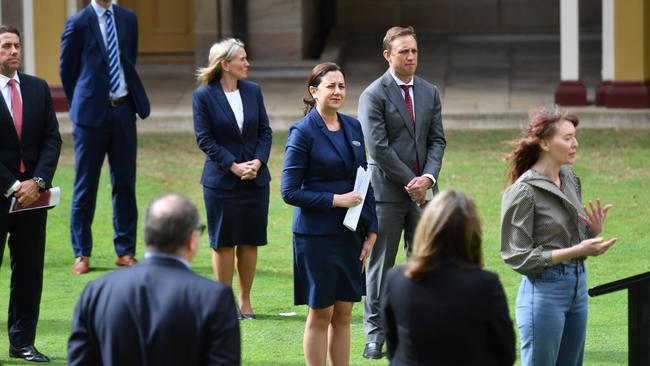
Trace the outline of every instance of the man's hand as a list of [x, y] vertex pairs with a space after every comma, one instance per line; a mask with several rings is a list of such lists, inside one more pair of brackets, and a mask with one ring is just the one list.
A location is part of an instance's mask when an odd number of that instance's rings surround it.
[[14, 196], [15, 196], [19, 204], [24, 207], [28, 206], [39, 198], [39, 188], [36, 182], [31, 179], [27, 179], [29, 180], [22, 181], [14, 192]]
[[404, 188], [409, 195], [412, 201], [416, 203], [421, 204], [425, 202], [426, 195], [426, 191], [432, 187], [433, 183], [428, 177], [423, 176], [419, 176], [413, 178]]

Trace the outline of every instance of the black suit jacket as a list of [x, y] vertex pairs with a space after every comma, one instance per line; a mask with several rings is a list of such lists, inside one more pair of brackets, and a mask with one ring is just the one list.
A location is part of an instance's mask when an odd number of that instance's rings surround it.
[[232, 290], [228, 287], [195, 274], [177, 259], [156, 257], [144, 259], [134, 267], [116, 271], [89, 283], [83, 291], [76, 306], [68, 346], [68, 365], [240, 365], [240, 332]]
[[56, 115], [54, 111], [49, 88], [45, 81], [36, 77], [21, 73], [18, 74], [23, 105], [23, 116], [22, 139], [18, 139], [13, 120], [4, 100], [0, 93], [0, 215], [8, 211], [9, 200], [3, 195], [17, 180], [21, 180], [19, 171], [21, 157], [24, 162], [26, 171], [24, 176], [29, 178], [37, 176], [43, 178], [49, 186], [52, 181], [58, 161], [62, 142], [60, 137]]
[[417, 282], [404, 276], [404, 268], [395, 268], [389, 272], [382, 297], [381, 312], [384, 321], [387, 344], [387, 352], [392, 365], [460, 365], [467, 366], [512, 365], [515, 360], [515, 336], [503, 289], [496, 275], [479, 269], [462, 268], [452, 264], [444, 264]]

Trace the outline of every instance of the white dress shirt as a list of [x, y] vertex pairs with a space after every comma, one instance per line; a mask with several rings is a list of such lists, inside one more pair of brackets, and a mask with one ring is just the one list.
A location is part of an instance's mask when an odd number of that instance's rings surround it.
[[[114, 94], [110, 91], [111, 98], [120, 98], [126, 96], [128, 93], [127, 85], [125, 79], [124, 71], [121, 62], [119, 44], [119, 36], [116, 40], [117, 47], [117, 51], [119, 74], [119, 82], [120, 84], [116, 93]], [[108, 50], [107, 38], [106, 29], [106, 19], [104, 14], [107, 10], [101, 6], [94, 0], [92, 0], [91, 4], [98, 18], [99, 25], [106, 49]], [[117, 24], [115, 20], [115, 12], [112, 3], [109, 8], [112, 13], [113, 24], [117, 33]]]
[[[16, 80], [16, 86], [19, 95], [22, 101], [20, 82], [17, 71], [12, 78], [10, 78], [4, 75], [0, 74], [0, 89], [2, 93], [2, 96], [6, 104], [8, 110], [13, 119], [13, 113], [11, 103], [12, 102], [10, 88], [8, 84], [9, 80], [12, 79]], [[18, 187], [21, 182], [17, 180], [4, 194], [6, 198], [7, 197], [11, 196]]]
[[244, 117], [243, 106], [239, 90], [236, 90], [232, 92], [225, 92], [226, 97], [233, 112], [235, 116], [237, 124], [241, 133], [243, 130]]

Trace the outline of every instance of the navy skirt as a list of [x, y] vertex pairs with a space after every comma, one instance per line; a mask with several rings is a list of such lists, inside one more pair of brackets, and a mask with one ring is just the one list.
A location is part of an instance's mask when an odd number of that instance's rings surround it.
[[358, 302], [365, 293], [365, 273], [361, 273], [361, 263], [359, 259], [364, 239], [360, 233], [347, 230], [340, 233], [328, 235], [308, 235], [294, 233], [294, 305], [307, 305], [311, 308], [317, 309], [329, 307], [337, 301]]
[[259, 246], [267, 244], [267, 231], [269, 200], [269, 186], [259, 187], [252, 181], [239, 181], [234, 190], [221, 190], [203, 186], [204, 199], [207, 215], [207, 223], [210, 242], [210, 246], [215, 249], [234, 246], [240, 244]]

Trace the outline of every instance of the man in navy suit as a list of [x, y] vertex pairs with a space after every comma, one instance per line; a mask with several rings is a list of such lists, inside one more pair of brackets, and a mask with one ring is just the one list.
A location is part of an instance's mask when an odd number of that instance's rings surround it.
[[4, 251], [4, 247], [8, 237], [12, 273], [9, 298], [8, 325], [10, 346], [9, 351], [10, 356], [36, 362], [46, 362], [50, 360], [34, 348], [35, 336], [39, 313], [42, 286], [47, 213], [46, 209], [36, 209], [8, 214], [12, 195], [21, 205], [28, 206], [39, 197], [39, 191], [50, 187], [60, 154], [61, 139], [48, 85], [44, 80], [18, 72], [21, 61], [21, 43], [19, 31], [9, 26], [0, 26], [0, 86], [3, 100], [0, 105], [0, 264]]
[[74, 124], [73, 135], [75, 154], [75, 178], [71, 216], [71, 243], [76, 260], [71, 271], [77, 274], [89, 272], [89, 259], [92, 249], [91, 226], [94, 214], [99, 178], [105, 155], [108, 155], [112, 185], [113, 223], [115, 232], [113, 240], [117, 257], [114, 263], [119, 266], [130, 266], [136, 264], [135, 253], [137, 214], [135, 191], [137, 134], [135, 113], [145, 119], [150, 113], [149, 101], [135, 69], [138, 31], [135, 14], [124, 8], [111, 4], [111, 0], [93, 0], [90, 5], [68, 19], [62, 37], [61, 46], [60, 75], [66, 95], [70, 103], [70, 117]]
[[199, 224], [200, 217], [195, 206], [187, 198], [169, 193], [153, 200], [146, 213], [144, 220], [144, 236], [147, 247], [145, 257], [137, 266], [108, 274], [88, 284], [81, 294], [74, 313], [71, 333], [68, 345], [68, 365], [240, 365], [240, 332], [232, 290], [228, 287], [193, 273], [188, 266], [198, 250], [199, 236], [205, 227]]

